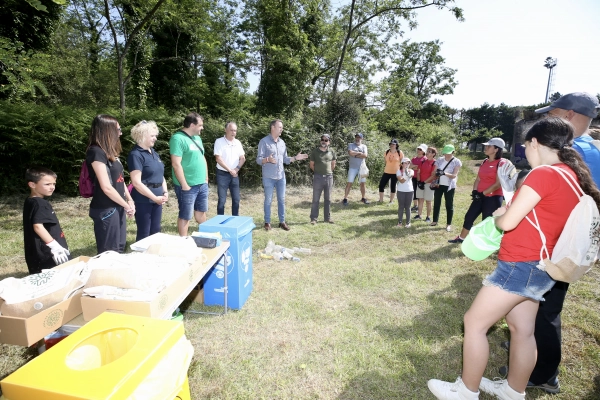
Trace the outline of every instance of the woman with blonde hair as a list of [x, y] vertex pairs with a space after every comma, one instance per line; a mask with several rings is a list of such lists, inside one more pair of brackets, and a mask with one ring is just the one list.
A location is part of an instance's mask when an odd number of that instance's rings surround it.
[[137, 231], [136, 241], [161, 231], [162, 205], [168, 201], [168, 193], [166, 181], [164, 177], [164, 165], [157, 153], [153, 148], [159, 134], [157, 124], [153, 121], [144, 120], [135, 125], [130, 132], [136, 144], [129, 154], [127, 160], [130, 176], [133, 186], [131, 194], [137, 210], [135, 216]]
[[125, 186], [123, 174], [124, 170], [119, 158], [121, 150], [120, 137], [122, 133], [117, 119], [109, 115], [96, 115], [92, 123], [88, 147], [86, 153], [86, 162], [90, 176], [94, 184], [94, 189], [89, 214], [94, 223], [94, 230], [98, 254], [110, 250], [121, 253], [125, 250], [126, 238], [126, 216], [132, 217], [135, 213], [135, 206], [134, 202]]

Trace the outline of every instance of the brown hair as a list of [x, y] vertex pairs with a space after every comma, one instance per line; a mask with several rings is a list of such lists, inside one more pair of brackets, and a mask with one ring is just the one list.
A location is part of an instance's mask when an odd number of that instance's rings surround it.
[[95, 145], [101, 148], [106, 153], [107, 157], [110, 161], [115, 161], [118, 156], [119, 156], [122, 149], [119, 137], [120, 128], [118, 126], [118, 122], [116, 118], [109, 115], [101, 114], [95, 117], [92, 123], [88, 147]]
[[535, 123], [526, 134], [525, 141], [530, 141], [534, 138], [542, 145], [557, 151], [557, 154], [560, 161], [570, 167], [576, 175], [583, 192], [591, 196], [600, 209], [600, 192], [593, 181], [590, 170], [577, 151], [572, 148], [574, 133], [574, 129], [571, 123], [560, 118], [556, 117], [547, 117]]

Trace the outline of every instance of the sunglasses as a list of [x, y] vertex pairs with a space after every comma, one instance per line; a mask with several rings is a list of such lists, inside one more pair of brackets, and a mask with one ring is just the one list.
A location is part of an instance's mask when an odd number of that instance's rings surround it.
[[321, 139], [322, 142], [329, 142], [329, 139]]

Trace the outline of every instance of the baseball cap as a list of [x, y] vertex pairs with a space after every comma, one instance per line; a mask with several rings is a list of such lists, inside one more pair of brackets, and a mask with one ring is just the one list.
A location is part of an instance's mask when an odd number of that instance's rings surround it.
[[406, 157], [404, 157], [401, 162], [401, 163], [410, 162], [412, 161], [408, 158]]
[[416, 148], [421, 150], [425, 153], [427, 152], [428, 146], [425, 144], [421, 144]]
[[325, 138], [330, 139], [330, 135], [328, 134], [323, 134], [319, 137], [322, 139]]
[[443, 147], [442, 152], [443, 155], [448, 154], [449, 154], [455, 151], [455, 147], [453, 145], [449, 144]]
[[364, 137], [362, 133], [356, 133], [355, 136], [356, 138], [357, 136], [360, 137], [362, 139]]
[[563, 96], [553, 102], [551, 105], [535, 110], [536, 113], [546, 113], [553, 109], [558, 108], [566, 110], [571, 110], [579, 114], [581, 114], [591, 118], [596, 118], [597, 115], [600, 108], [600, 104], [597, 97], [585, 92], [575, 92]]
[[482, 144], [485, 145], [491, 145], [504, 149], [505, 147], [505, 142], [503, 139], [499, 138], [493, 138], [489, 140], [486, 142]]
[[394, 144], [397, 146], [398, 146], [398, 140], [396, 139], [392, 139], [389, 144], [389, 145]]

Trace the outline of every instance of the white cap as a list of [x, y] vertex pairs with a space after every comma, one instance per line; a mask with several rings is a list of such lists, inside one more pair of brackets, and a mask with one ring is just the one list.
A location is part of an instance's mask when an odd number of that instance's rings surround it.
[[427, 152], [428, 146], [425, 144], [421, 144], [416, 148], [421, 150], [425, 153]]
[[504, 149], [505, 147], [505, 142], [503, 139], [499, 138], [493, 138], [488, 141], [488, 142], [482, 144], [485, 145], [491, 145]]

